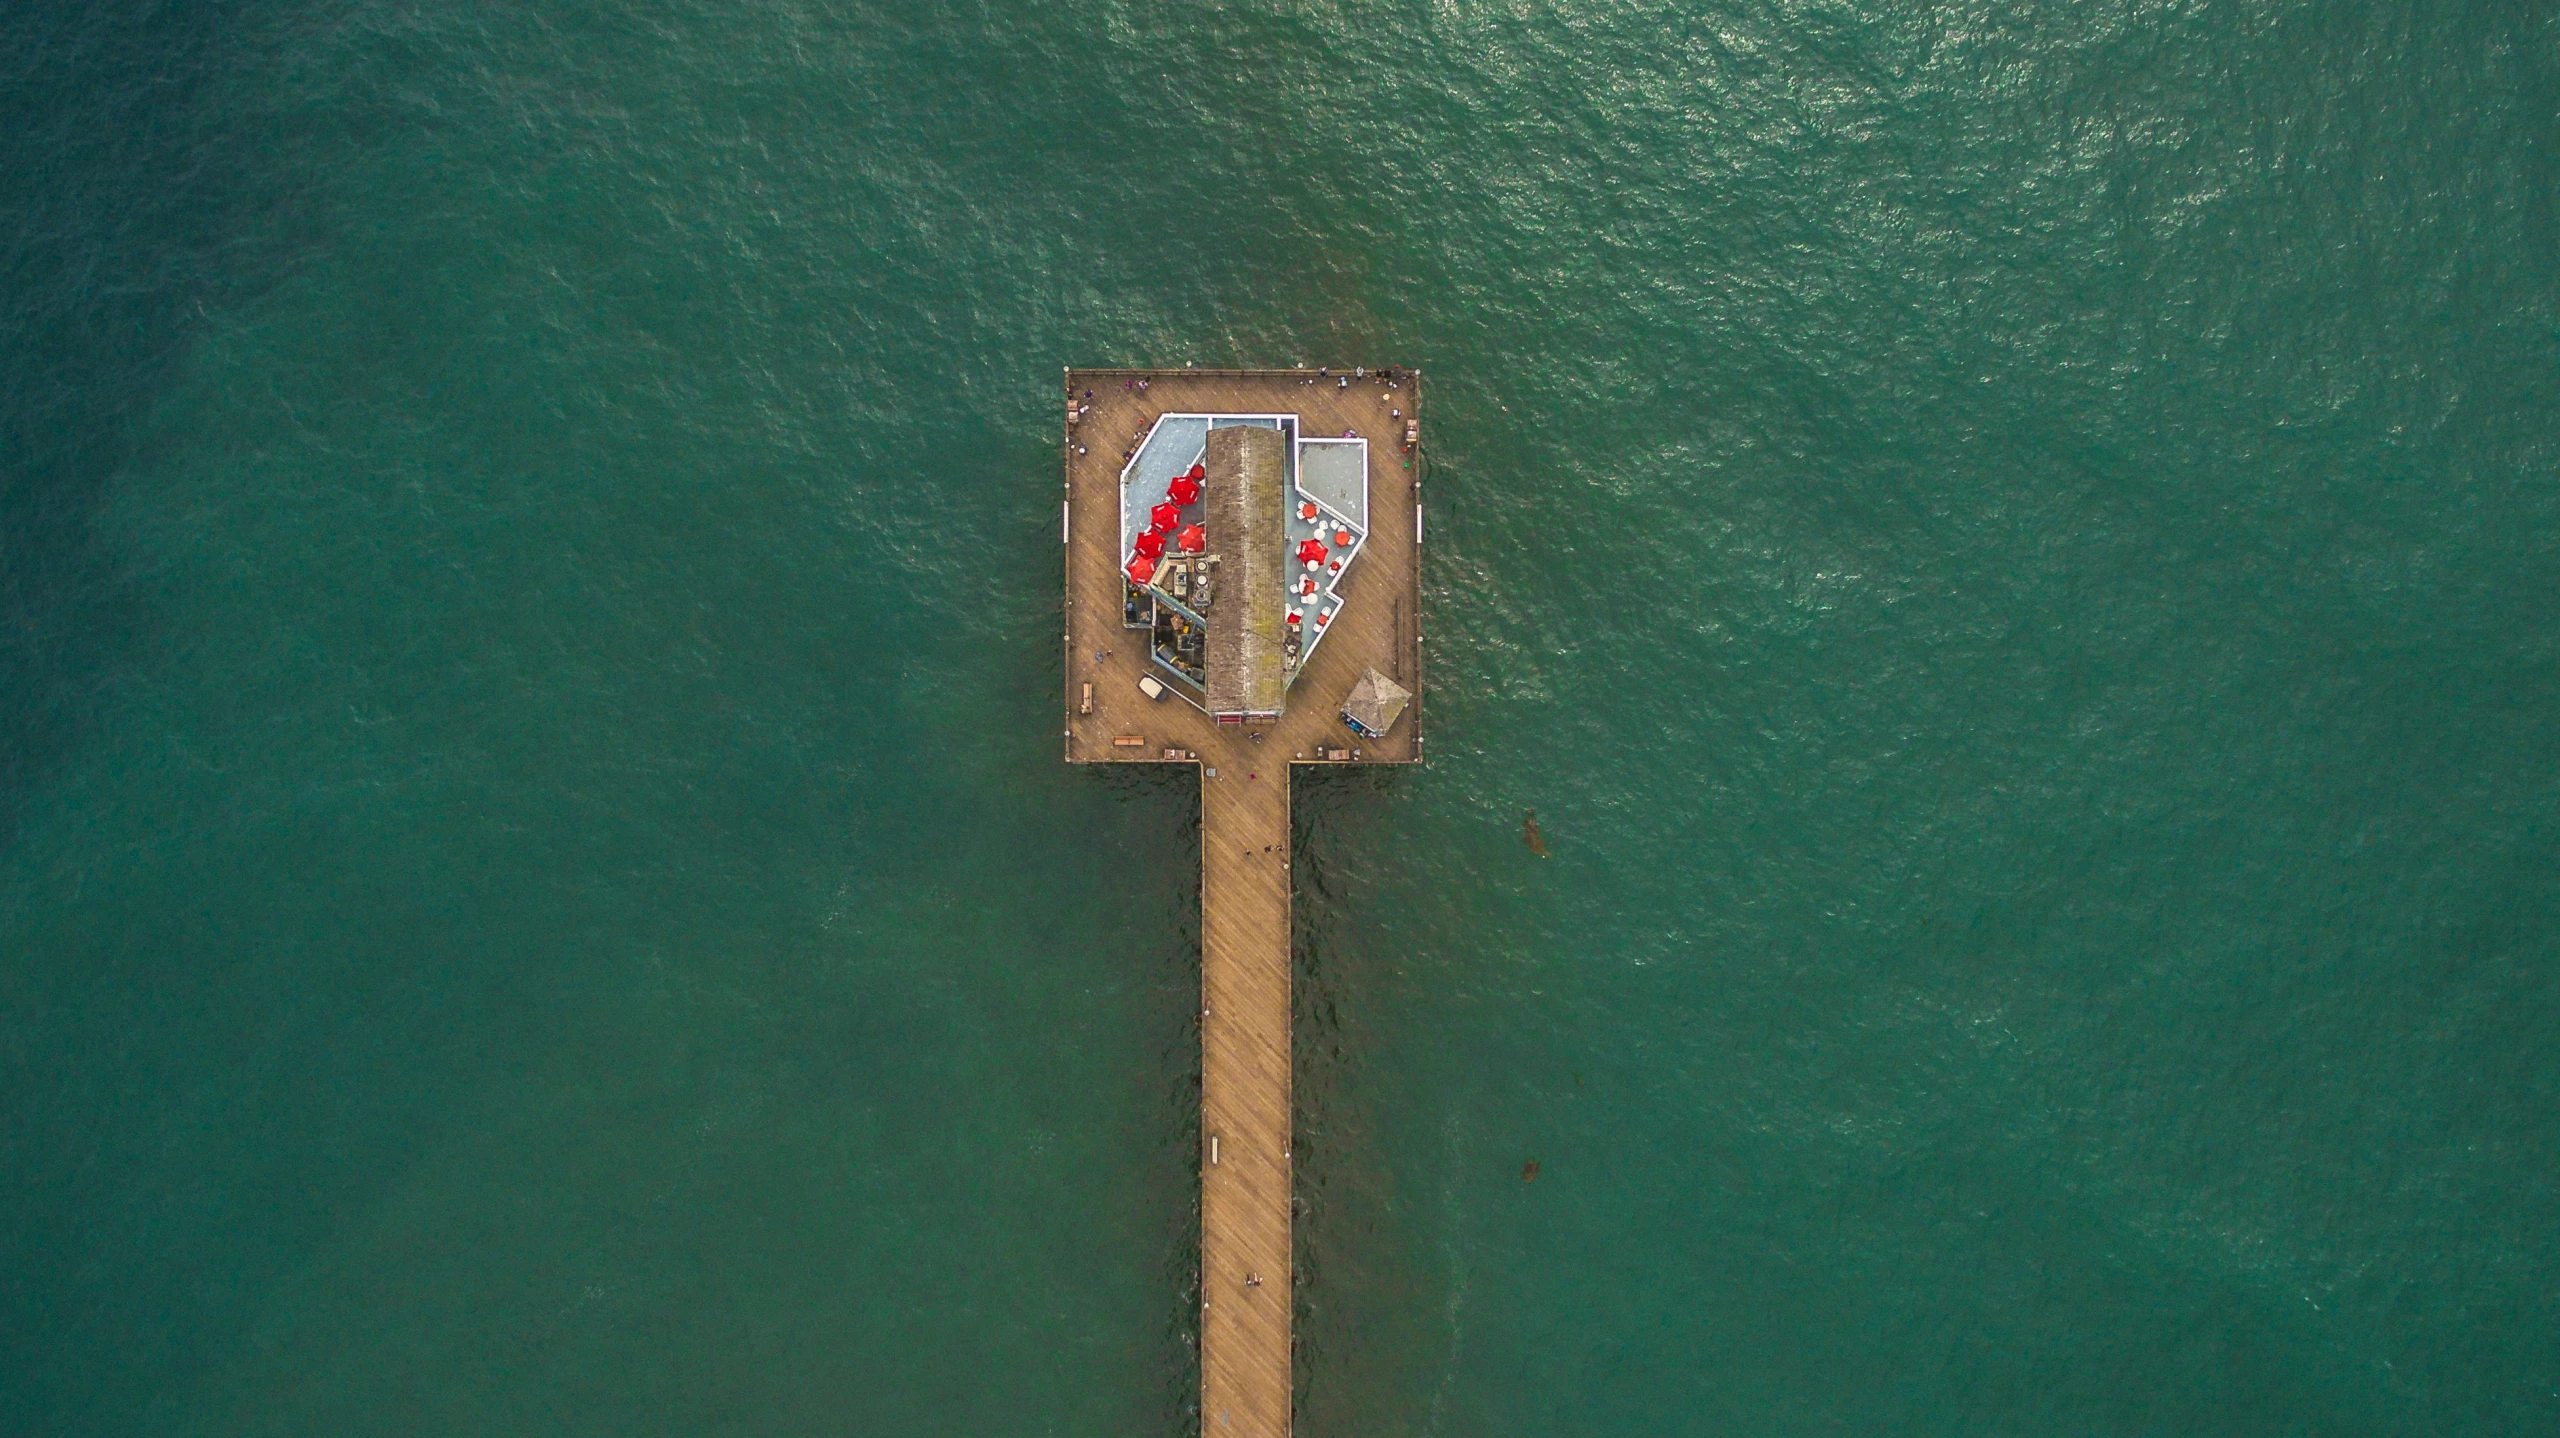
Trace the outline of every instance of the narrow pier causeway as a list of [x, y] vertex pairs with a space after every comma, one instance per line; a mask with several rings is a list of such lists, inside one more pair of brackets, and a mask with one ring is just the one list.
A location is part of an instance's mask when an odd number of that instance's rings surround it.
[[1071, 763], [1181, 763], [1200, 773], [1202, 1116], [1199, 1352], [1202, 1432], [1215, 1438], [1282, 1438], [1292, 1430], [1294, 1318], [1290, 806], [1296, 767], [1417, 762], [1422, 754], [1419, 552], [1424, 539], [1418, 373], [1363, 370], [1068, 370], [1061, 539], [1066, 556], [1064, 757]]

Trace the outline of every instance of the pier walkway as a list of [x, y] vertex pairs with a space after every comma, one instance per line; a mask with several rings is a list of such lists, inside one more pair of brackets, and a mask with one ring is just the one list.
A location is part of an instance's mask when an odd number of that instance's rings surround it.
[[1221, 768], [1217, 779], [1203, 778], [1201, 796], [1202, 1007], [1201, 1360], [1203, 1433], [1241, 1438], [1287, 1438], [1292, 1404], [1292, 1159], [1290, 781], [1286, 765], [1266, 770]]

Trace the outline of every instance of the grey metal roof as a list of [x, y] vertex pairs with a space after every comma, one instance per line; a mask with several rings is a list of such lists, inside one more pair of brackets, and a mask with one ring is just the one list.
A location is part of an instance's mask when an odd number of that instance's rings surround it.
[[1390, 730], [1410, 700], [1411, 692], [1371, 667], [1365, 671], [1343, 702], [1342, 712], [1366, 730], [1381, 736]]

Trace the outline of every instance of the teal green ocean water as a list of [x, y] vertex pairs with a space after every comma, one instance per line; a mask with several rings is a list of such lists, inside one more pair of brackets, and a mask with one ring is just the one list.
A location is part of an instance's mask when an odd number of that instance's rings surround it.
[[2529, 4], [2078, 3], [580, 4], [24, 3], [0, 13], [0, 1422], [7, 1434], [1183, 1434], [1191, 1431], [1196, 880], [1185, 782], [1069, 773], [1056, 760], [1055, 382], [1063, 364], [1409, 363], [1431, 374], [1430, 766], [1299, 782], [1303, 1434], [2509, 1434], [2560, 1427], [2560, 23]]

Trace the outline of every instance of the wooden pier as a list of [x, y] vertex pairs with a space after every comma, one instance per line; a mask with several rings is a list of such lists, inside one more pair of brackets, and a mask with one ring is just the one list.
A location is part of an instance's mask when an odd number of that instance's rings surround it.
[[[1419, 552], [1424, 539], [1419, 438], [1420, 377], [1409, 370], [1350, 379], [1310, 370], [1069, 370], [1062, 542], [1066, 553], [1064, 748], [1069, 763], [1179, 762], [1201, 772], [1202, 1044], [1200, 1340], [1202, 1431], [1211, 1438], [1285, 1438], [1292, 1428], [1294, 1307], [1291, 1022], [1290, 776], [1298, 764], [1412, 763], [1422, 756]], [[1132, 450], [1166, 414], [1295, 414], [1304, 437], [1368, 439], [1368, 532], [1342, 583], [1343, 607], [1290, 688], [1277, 719], [1223, 725], [1175, 692], [1150, 701], [1137, 682], [1151, 671], [1145, 632], [1124, 627], [1119, 483]], [[1351, 687], [1372, 667], [1415, 693], [1414, 704], [1382, 740], [1352, 734], [1338, 712]]]

